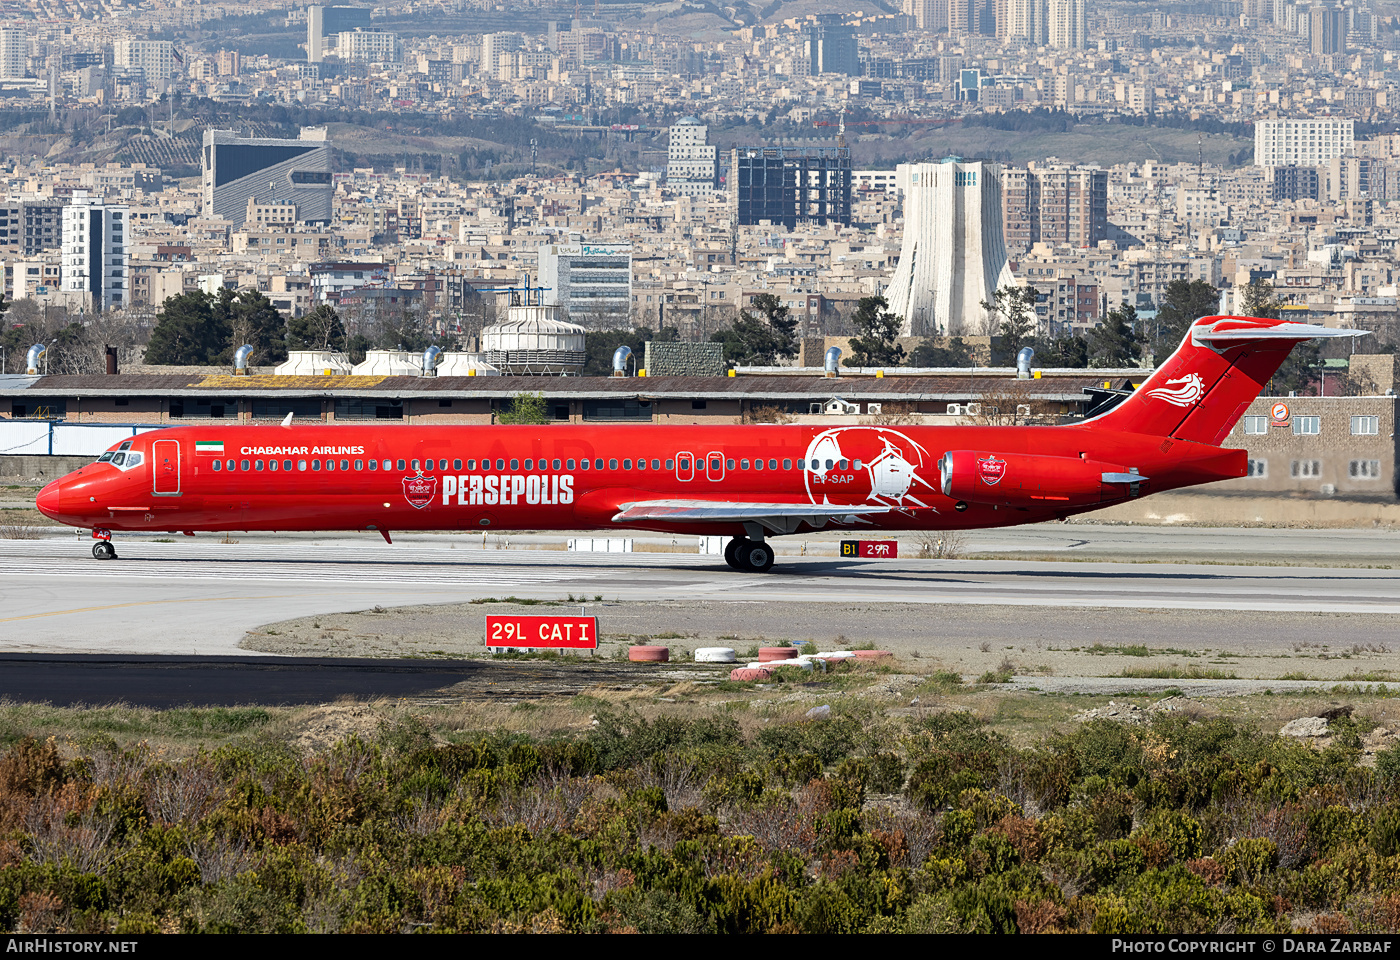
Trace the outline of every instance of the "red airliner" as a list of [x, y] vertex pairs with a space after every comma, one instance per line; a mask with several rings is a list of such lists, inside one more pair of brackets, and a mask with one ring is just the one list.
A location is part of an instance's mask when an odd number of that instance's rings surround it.
[[1298, 342], [1357, 333], [1271, 319], [1214, 316], [1198, 319], [1179, 348], [1131, 396], [1103, 415], [1074, 425], [1005, 427], [775, 426], [291, 426], [191, 426], [151, 431], [118, 444], [93, 463], [42, 488], [36, 506], [49, 518], [93, 530], [95, 558], [116, 558], [110, 531], [376, 531], [459, 530], [621, 529], [732, 536], [725, 558], [733, 568], [763, 573], [775, 562], [767, 537], [835, 527], [854, 531], [985, 528], [1063, 518], [1160, 491], [1246, 475], [1246, 451], [1218, 446]]

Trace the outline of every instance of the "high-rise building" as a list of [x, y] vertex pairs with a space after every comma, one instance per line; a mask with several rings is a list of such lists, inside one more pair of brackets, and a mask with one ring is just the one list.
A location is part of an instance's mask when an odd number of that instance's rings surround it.
[[322, 62], [329, 47], [326, 42], [328, 38], [337, 37], [340, 33], [357, 29], [368, 30], [371, 24], [371, 7], [330, 6], [309, 6], [307, 10], [308, 34], [306, 47], [308, 62]]
[[1267, 167], [1324, 165], [1332, 159], [1352, 153], [1354, 144], [1354, 121], [1350, 119], [1328, 118], [1324, 119], [1277, 119], [1256, 121], [1254, 165]]
[[929, 32], [940, 32], [948, 29], [949, 5], [951, 0], [905, 0], [903, 11], [912, 21], [916, 29]]
[[1311, 8], [1308, 17], [1310, 26], [1309, 35], [1310, 52], [1314, 55], [1344, 54], [1347, 30], [1347, 12], [1342, 8], [1319, 5]]
[[849, 150], [845, 148], [806, 150], [786, 148], [735, 148], [733, 156], [729, 189], [734, 193], [739, 224], [756, 225], [765, 221], [793, 230], [799, 222], [837, 223], [849, 226], [851, 215], [851, 163]]
[[586, 324], [602, 330], [606, 324], [624, 321], [630, 316], [632, 304], [632, 246], [628, 244], [593, 244], [580, 242], [569, 244], [552, 244], [539, 248], [539, 281], [544, 290], [544, 305], [561, 307], [572, 322]]
[[947, 0], [947, 27], [950, 37], [969, 36], [996, 36], [996, 0]]
[[1001, 165], [987, 162], [961, 162], [951, 157], [943, 162], [898, 165], [896, 173], [904, 199], [904, 234], [900, 258], [886, 293], [891, 311], [903, 319], [903, 335], [961, 335], [982, 333], [987, 317], [981, 303], [991, 301], [996, 290], [1012, 284], [1003, 235]]
[[714, 192], [717, 182], [717, 146], [708, 144], [708, 127], [693, 117], [684, 117], [669, 129], [666, 188], [682, 196], [706, 196]]
[[1108, 237], [1107, 186], [1109, 173], [1101, 169], [1063, 165], [1041, 165], [1031, 162], [1027, 168], [1005, 168], [1002, 174], [1005, 243], [1008, 250], [1024, 254], [1034, 243], [1045, 242], [1090, 248]]
[[[1020, 40], [1036, 45], [1045, 45], [1048, 41], [1048, 19], [1047, 0], [1007, 0], [1007, 25], [1004, 35], [1005, 39]], [[998, 35], [1002, 36], [1002, 32], [999, 27]]]
[[860, 74], [860, 67], [857, 43], [852, 28], [843, 23], [843, 16], [839, 14], [818, 14], [816, 24], [807, 29], [806, 40], [810, 72], [813, 76], [825, 73], [836, 73], [854, 77]]
[[1309, 199], [1315, 200], [1319, 198], [1320, 178], [1317, 169], [1310, 167], [1282, 166], [1273, 169], [1270, 196], [1273, 201]]
[[375, 63], [390, 63], [399, 61], [397, 34], [386, 32], [357, 30], [352, 32], [341, 32], [337, 37], [336, 53], [340, 60], [348, 62]]
[[37, 199], [0, 201], [0, 254], [32, 256], [42, 251], [59, 248], [62, 238], [62, 218], [63, 204], [55, 200], [41, 198]]
[[21, 78], [26, 75], [28, 54], [27, 45], [27, 35], [23, 29], [15, 27], [2, 27], [0, 31], [0, 78]]
[[70, 294], [86, 295], [90, 308], [93, 312], [123, 307], [129, 304], [127, 247], [130, 242], [127, 206], [108, 205], [79, 191], [63, 211], [61, 289]]
[[1086, 0], [1048, 0], [1047, 9], [1047, 32], [1048, 42], [1051, 46], [1064, 49], [1086, 49], [1088, 45], [1088, 33], [1087, 4]]
[[299, 139], [240, 138], [231, 131], [205, 130], [203, 153], [204, 213], [231, 221], [235, 229], [243, 225], [250, 197], [260, 205], [295, 203], [299, 221], [329, 223], [331, 218], [333, 189], [329, 145], [324, 128], [304, 128]]
[[174, 45], [172, 41], [141, 40], [118, 40], [113, 43], [114, 67], [133, 72], [140, 71], [147, 83], [168, 80], [174, 74]]

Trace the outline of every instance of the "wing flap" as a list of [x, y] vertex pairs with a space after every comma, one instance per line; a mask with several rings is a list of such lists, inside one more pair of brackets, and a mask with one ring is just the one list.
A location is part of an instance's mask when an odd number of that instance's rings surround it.
[[619, 523], [659, 520], [686, 522], [723, 522], [746, 521], [761, 522], [767, 519], [794, 518], [811, 518], [818, 523], [832, 518], [892, 512], [898, 508], [885, 505], [846, 505], [684, 500], [655, 500], [621, 504], [619, 512], [611, 519]]

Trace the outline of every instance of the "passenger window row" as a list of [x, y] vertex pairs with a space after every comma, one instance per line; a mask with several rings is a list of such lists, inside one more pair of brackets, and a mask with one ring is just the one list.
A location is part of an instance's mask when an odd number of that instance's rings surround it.
[[[314, 471], [375, 471], [380, 469], [380, 460], [338, 460], [330, 459], [266, 460], [258, 459], [228, 460], [214, 459], [210, 465], [215, 472], [230, 471]], [[804, 459], [796, 460], [782, 459], [782, 469], [802, 471], [862, 469], [862, 460], [824, 460], [814, 459], [809, 462]], [[448, 471], [448, 459], [420, 461], [416, 459], [410, 461], [385, 459], [382, 463], [382, 470]], [[551, 461], [541, 458], [538, 462], [538, 470], [604, 469], [605, 460], [600, 458], [592, 460], [555, 459]], [[494, 459], [482, 459], [479, 466], [482, 471], [507, 470], [507, 459]], [[709, 459], [709, 469], [715, 473], [723, 469], [736, 470], [736, 459]], [[765, 460], [744, 458], [738, 461], [737, 469], [761, 471], [765, 469]], [[453, 459], [450, 468], [455, 471], [477, 471], [476, 459]], [[648, 460], [621, 459], [621, 470], [648, 470]], [[690, 457], [680, 457], [680, 471], [690, 472]], [[518, 471], [522, 468], [520, 459], [510, 459], [508, 463], [510, 471]], [[536, 470], [536, 459], [524, 459], [524, 471]], [[607, 469], [616, 471], [620, 468], [618, 459], [607, 459]], [[775, 471], [779, 469], [777, 459], [768, 459], [766, 470]], [[651, 459], [650, 469], [656, 471], [662, 470], [660, 459]], [[103, 460], [111, 459], [120, 465], [121, 452], [114, 456], [110, 453], [103, 455]], [[667, 459], [664, 466], [667, 471], [675, 469], [675, 459]], [[696, 468], [705, 470], [705, 460], [697, 457]], [[140, 454], [131, 454], [135, 462], [139, 462]]]

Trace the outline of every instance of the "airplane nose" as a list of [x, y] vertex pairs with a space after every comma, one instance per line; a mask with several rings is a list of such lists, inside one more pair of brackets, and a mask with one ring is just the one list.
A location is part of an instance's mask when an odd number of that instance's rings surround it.
[[36, 498], [36, 506], [39, 511], [48, 518], [58, 520], [60, 511], [62, 479], [50, 482], [41, 489]]

